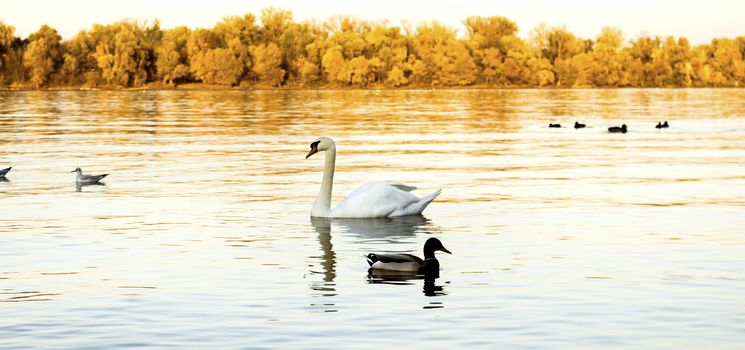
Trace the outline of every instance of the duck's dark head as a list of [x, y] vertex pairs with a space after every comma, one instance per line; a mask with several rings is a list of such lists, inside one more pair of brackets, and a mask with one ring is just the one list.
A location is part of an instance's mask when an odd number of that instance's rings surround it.
[[425, 242], [424, 249], [424, 253], [425, 259], [430, 258], [434, 258], [434, 252], [439, 250], [449, 254], [453, 254], [445, 248], [439, 239], [435, 238], [430, 238]]

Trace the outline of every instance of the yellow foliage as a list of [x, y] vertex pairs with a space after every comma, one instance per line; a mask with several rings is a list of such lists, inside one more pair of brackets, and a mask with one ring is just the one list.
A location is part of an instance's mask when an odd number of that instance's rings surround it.
[[382, 20], [371, 22], [348, 16], [335, 16], [322, 23], [311, 21], [296, 23], [290, 11], [270, 7], [262, 10], [258, 18], [251, 13], [224, 18], [212, 28], [191, 30], [185, 26], [162, 31], [157, 21], [149, 26], [142, 22], [124, 21], [106, 25], [96, 24], [64, 43], [54, 29], [45, 25], [24, 40], [15, 36], [13, 27], [0, 22], [0, 84], [17, 83], [41, 87], [51, 84], [138, 86], [154, 81], [170, 84], [199, 81], [209, 84], [250, 86], [254, 84], [276, 87], [299, 85], [384, 86], [464, 86], [479, 84], [490, 86], [633, 87], [745, 86], [745, 37], [713, 39], [709, 44], [692, 46], [686, 38], [643, 36], [625, 43], [623, 33], [618, 28], [604, 27], [595, 39], [578, 38], [564, 27], [552, 27], [542, 24], [532, 29], [528, 43], [518, 36], [518, 24], [504, 17], [472, 16], [464, 19], [465, 35], [436, 21], [422, 23], [415, 28], [405, 24], [403, 30]]
[[282, 60], [281, 51], [275, 43], [269, 43], [269, 45], [262, 44], [260, 45], [251, 47], [251, 53], [255, 62], [253, 66], [252, 71], [258, 76], [260, 81], [271, 86], [280, 86], [284, 78], [285, 70], [280, 67]]

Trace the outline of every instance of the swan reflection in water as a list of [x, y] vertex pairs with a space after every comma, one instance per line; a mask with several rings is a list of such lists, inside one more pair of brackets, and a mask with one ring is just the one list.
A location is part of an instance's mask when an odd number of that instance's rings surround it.
[[76, 182], [75, 188], [76, 186], [76, 192], [82, 192], [83, 187], [94, 186], [106, 186], [106, 183], [104, 182], [86, 183], [82, 183]]
[[400, 243], [399, 238], [406, 237], [414, 237], [417, 233], [430, 234], [438, 229], [432, 227], [430, 220], [421, 215], [414, 215], [410, 216], [381, 218], [328, 219], [312, 218], [312, 222], [315, 220], [325, 220], [325, 225], [330, 225], [332, 223], [339, 227], [341, 233], [348, 234], [358, 237], [364, 240], [371, 240], [388, 242], [393, 243]]
[[[322, 281], [311, 282], [310, 288], [325, 297], [332, 297], [338, 295], [335, 288], [336, 268], [336, 257], [331, 240], [332, 223], [339, 233], [357, 237], [364, 241], [373, 241], [383, 243], [399, 243], [401, 238], [411, 238], [419, 234], [428, 235], [439, 232], [439, 228], [433, 225], [429, 219], [420, 215], [409, 216], [388, 218], [376, 218], [336, 219], [311, 217], [311, 224], [318, 235], [318, 239], [322, 252], [322, 256], [312, 256], [311, 258], [319, 260], [322, 271], [310, 271], [314, 274], [319, 274], [323, 276]], [[423, 281], [423, 294], [427, 296], [443, 296], [447, 294], [442, 284], [436, 284], [437, 275], [429, 276], [391, 271], [378, 271], [368, 270], [367, 282], [371, 284], [412, 285], [419, 280]], [[325, 312], [334, 312], [338, 310], [328, 308], [335, 305], [331, 303], [311, 304], [315, 307], [323, 306]], [[438, 308], [443, 306], [438, 302], [433, 302], [423, 308]], [[364, 255], [365, 251], [360, 251], [360, 268], [365, 264]]]

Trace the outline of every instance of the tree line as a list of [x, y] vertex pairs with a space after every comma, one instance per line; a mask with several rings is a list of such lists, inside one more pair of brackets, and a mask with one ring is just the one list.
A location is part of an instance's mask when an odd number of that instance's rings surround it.
[[436, 21], [422, 23], [417, 26], [389, 26], [386, 21], [364, 21], [350, 16], [335, 16], [324, 22], [294, 22], [291, 11], [266, 7], [259, 14], [227, 17], [210, 29], [191, 29], [184, 26], [163, 30], [157, 20], [152, 23], [128, 20], [106, 25], [96, 24], [64, 42], [55, 29], [45, 25], [25, 39], [14, 36], [15, 28], [0, 21], [0, 87], [28, 87], [41, 88], [54, 86], [107, 87], [173, 86], [186, 83], [247, 87], [449, 87], [478, 86], [513, 87], [745, 87], [745, 37], [713, 39], [709, 44], [692, 46], [685, 37], [642, 36], [626, 42], [620, 29], [605, 27], [596, 38], [579, 38], [563, 27], [536, 26], [527, 40], [517, 37], [518, 27], [515, 22], [500, 16], [487, 17], [473, 16], [463, 20], [467, 35], [458, 38], [457, 31]]

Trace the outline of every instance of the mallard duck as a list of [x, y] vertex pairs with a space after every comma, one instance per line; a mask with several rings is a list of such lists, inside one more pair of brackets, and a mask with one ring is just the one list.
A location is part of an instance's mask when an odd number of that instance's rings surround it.
[[6, 174], [10, 171], [12, 167], [7, 167], [9, 168], [0, 169], [0, 178], [5, 177]]
[[435, 251], [442, 251], [449, 254], [453, 254], [444, 247], [439, 239], [435, 238], [429, 238], [425, 243], [423, 248], [424, 254], [424, 260], [416, 256], [409, 254], [381, 254], [371, 253], [366, 256], [367, 261], [372, 269], [394, 271], [409, 272], [421, 274], [437, 274], [439, 271], [439, 263], [435, 256]]
[[76, 183], [81, 184], [87, 184], [100, 183], [98, 182], [109, 174], [93, 175], [87, 175], [83, 174], [81, 168], [80, 169], [79, 167], [74, 170], [70, 172], [76, 172]]
[[574, 127], [575, 129], [584, 128], [586, 127], [586, 124], [578, 123], [580, 122], [575, 121]]
[[549, 126], [549, 128], [561, 128], [561, 125], [557, 123], [556, 124], [552, 123], [550, 123]]
[[627, 132], [627, 128], [626, 124], [624, 124], [620, 127], [616, 126], [610, 127], [608, 128], [608, 132], [613, 133], [625, 133]]

